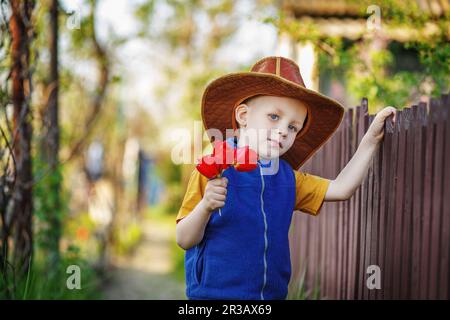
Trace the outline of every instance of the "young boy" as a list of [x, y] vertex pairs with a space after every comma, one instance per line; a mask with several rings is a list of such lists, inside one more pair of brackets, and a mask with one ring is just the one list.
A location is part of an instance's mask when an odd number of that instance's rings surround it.
[[383, 136], [384, 120], [396, 110], [389, 106], [377, 114], [353, 157], [336, 178], [331, 180], [297, 171], [301, 165], [317, 151], [334, 133], [342, 120], [344, 109], [339, 103], [314, 91], [305, 88], [298, 66], [294, 61], [281, 57], [267, 57], [257, 62], [249, 72], [233, 73], [217, 79], [208, 85], [203, 96], [202, 105], [202, 118], [207, 132], [214, 128], [219, 130], [225, 136], [226, 129], [234, 128], [236, 137], [229, 137], [225, 140], [231, 147], [238, 148], [247, 145], [258, 153], [257, 169], [247, 172], [239, 172], [232, 167], [225, 170], [220, 178], [209, 180], [196, 170], [192, 172], [184, 199], [177, 217], [177, 244], [185, 250], [186, 294], [189, 299], [286, 299], [291, 272], [288, 232], [294, 209], [314, 215], [318, 214], [324, 201], [341, 201], [349, 199], [361, 183], [367, 171], [369, 163]]

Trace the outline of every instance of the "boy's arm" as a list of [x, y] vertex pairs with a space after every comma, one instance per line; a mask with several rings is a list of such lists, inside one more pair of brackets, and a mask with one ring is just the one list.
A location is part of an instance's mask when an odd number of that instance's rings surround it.
[[187, 250], [199, 243], [202, 239], [204, 235], [205, 228], [210, 218], [212, 212], [207, 208], [203, 199], [202, 199], [192, 211], [185, 217], [178, 222], [176, 228], [176, 240], [178, 245], [183, 249]]
[[179, 221], [178, 222], [176, 228], [176, 241], [179, 246], [184, 249], [187, 250], [196, 245], [203, 239], [205, 229], [213, 211], [224, 206], [225, 203], [227, 190], [226, 190], [228, 179], [224, 177], [211, 180], [207, 183], [204, 196], [190, 213]]
[[396, 109], [392, 107], [386, 107], [377, 114], [365, 135], [364, 136], [357, 150], [351, 159], [335, 179], [330, 182], [328, 189], [325, 195], [324, 201], [333, 201], [346, 200], [350, 198], [361, 184], [366, 175], [372, 158], [384, 136], [384, 123], [387, 117], [394, 113], [393, 121], [395, 122], [396, 113]]

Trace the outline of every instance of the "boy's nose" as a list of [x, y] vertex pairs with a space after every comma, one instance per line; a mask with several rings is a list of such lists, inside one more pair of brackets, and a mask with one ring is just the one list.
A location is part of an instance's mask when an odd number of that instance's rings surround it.
[[285, 138], [285, 136], [286, 138], [288, 133], [286, 129], [282, 128], [278, 128], [278, 133], [280, 136]]

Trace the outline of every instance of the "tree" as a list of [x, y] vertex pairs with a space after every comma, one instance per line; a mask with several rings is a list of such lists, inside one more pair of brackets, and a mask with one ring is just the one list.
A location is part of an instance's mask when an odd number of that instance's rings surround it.
[[32, 196], [32, 157], [31, 153], [32, 131], [30, 105], [31, 91], [32, 87], [29, 60], [30, 44], [33, 36], [32, 13], [35, 3], [31, 0], [11, 0], [11, 6], [12, 12], [9, 25], [12, 39], [12, 63], [11, 70], [13, 115], [13, 155], [15, 159], [15, 179], [13, 195], [12, 211], [14, 228], [14, 257], [13, 264], [19, 274], [25, 274], [31, 262], [33, 247], [32, 220], [33, 205]]
[[[89, 50], [97, 63], [99, 71], [97, 86], [94, 91], [95, 93], [87, 115], [84, 121], [84, 130], [82, 135], [77, 138], [72, 144], [73, 146], [70, 151], [68, 157], [63, 162], [70, 161], [74, 158], [80, 155], [80, 151], [82, 150], [94, 128], [94, 124], [98, 120], [108, 86], [110, 82], [110, 59], [107, 51], [103, 45], [98, 41], [95, 29], [96, 21], [95, 13], [96, 9], [97, 1], [89, 0], [90, 11], [88, 16], [81, 22], [82, 28], [87, 29], [86, 34], [81, 36], [77, 33], [73, 33], [73, 41], [75, 45], [79, 45], [80, 49], [85, 48], [85, 44], [89, 46]], [[87, 37], [88, 42], [85, 42], [85, 36]]]
[[60, 133], [58, 116], [59, 110], [58, 100], [59, 92], [58, 50], [59, 34], [58, 26], [59, 0], [52, 0], [48, 1], [49, 35], [48, 39], [50, 56], [49, 71], [46, 91], [49, 96], [42, 111], [42, 129], [41, 136], [40, 151], [42, 162], [48, 165], [48, 178], [44, 178], [42, 183], [46, 184], [46, 192], [49, 196], [42, 200], [46, 202], [45, 216], [47, 224], [44, 231], [42, 230], [44, 241], [44, 247], [47, 251], [48, 260], [51, 265], [56, 265], [59, 260], [59, 246], [61, 234], [61, 182], [62, 182], [59, 165]]

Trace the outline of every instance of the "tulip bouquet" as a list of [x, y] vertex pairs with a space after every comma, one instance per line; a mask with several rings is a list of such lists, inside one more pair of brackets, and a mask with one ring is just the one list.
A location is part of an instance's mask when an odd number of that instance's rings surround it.
[[[257, 168], [258, 154], [247, 146], [236, 148], [231, 146], [225, 141], [214, 141], [213, 146], [213, 153], [202, 157], [196, 167], [199, 172], [210, 180], [221, 177], [223, 172], [230, 167], [234, 167], [234, 169], [241, 172], [245, 172], [253, 170]], [[219, 215], [221, 215], [221, 211], [219, 207]]]

